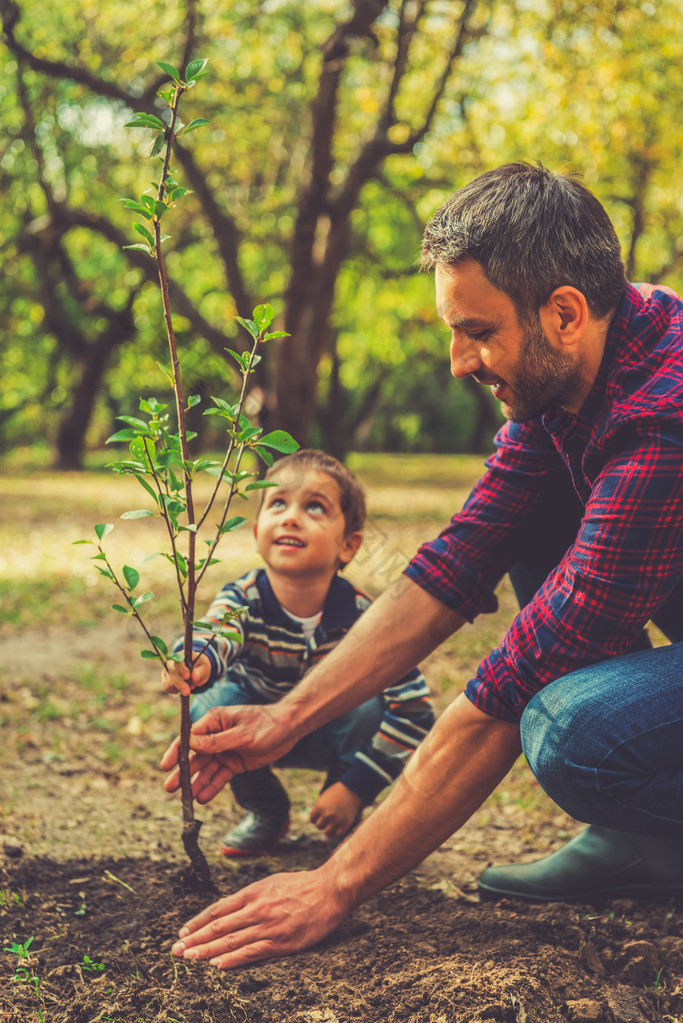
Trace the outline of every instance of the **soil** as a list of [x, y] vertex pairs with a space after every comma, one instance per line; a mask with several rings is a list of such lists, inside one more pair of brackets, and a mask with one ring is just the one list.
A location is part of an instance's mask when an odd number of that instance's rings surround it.
[[[683, 905], [665, 898], [648, 903], [624, 898], [599, 905], [484, 903], [477, 896], [476, 879], [486, 864], [537, 858], [560, 845], [583, 827], [549, 802], [521, 763], [466, 826], [408, 876], [371, 899], [322, 945], [296, 956], [222, 973], [207, 964], [174, 960], [168, 952], [180, 926], [214, 897], [183, 890], [179, 806], [164, 793], [156, 763], [174, 731], [175, 709], [160, 690], [157, 673], [139, 659], [139, 641], [108, 610], [109, 597], [93, 587], [78, 591], [78, 615], [52, 593], [41, 607], [42, 627], [19, 605], [36, 591], [14, 570], [13, 592], [24, 594], [0, 628], [4, 668], [0, 668], [0, 716], [5, 747], [0, 792], [0, 1023], [381, 1023], [560, 1023], [683, 1023]], [[329, 852], [307, 817], [321, 779], [312, 772], [286, 772], [286, 782], [293, 804], [293, 828], [272, 857], [235, 866], [219, 856], [220, 836], [238, 817], [228, 795], [203, 808], [201, 841], [219, 891], [225, 895], [268, 873], [316, 866]], [[442, 679], [468, 676], [467, 656], [476, 661], [478, 650], [458, 654], [447, 644], [430, 659], [427, 673], [438, 692]], [[41, 543], [25, 496], [18, 527], [33, 528], [32, 545]], [[172, 635], [174, 610], [162, 610], [159, 627]], [[57, 565], [66, 593], [74, 572]], [[509, 618], [511, 604], [503, 591], [500, 620]], [[436, 699], [441, 707], [455, 694], [443, 692]], [[463, 633], [457, 650], [467, 650], [468, 634]], [[16, 539], [17, 560], [24, 549]]]

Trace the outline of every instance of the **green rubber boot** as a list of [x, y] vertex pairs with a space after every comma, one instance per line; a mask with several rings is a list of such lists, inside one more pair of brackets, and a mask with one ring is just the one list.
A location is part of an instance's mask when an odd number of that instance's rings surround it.
[[531, 863], [489, 867], [481, 875], [478, 886], [481, 899], [515, 898], [535, 902], [564, 901], [588, 901], [603, 896], [676, 894], [683, 891], [683, 838], [662, 838], [638, 835], [597, 826], [589, 826], [586, 830], [551, 855]]

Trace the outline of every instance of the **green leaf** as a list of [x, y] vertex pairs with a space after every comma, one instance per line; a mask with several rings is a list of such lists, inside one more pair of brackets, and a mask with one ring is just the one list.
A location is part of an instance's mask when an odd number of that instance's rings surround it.
[[77, 545], [88, 544], [92, 545], [93, 543], [91, 540], [83, 539], [80, 540], [74, 541], [73, 540], [72, 545]]
[[130, 613], [128, 608], [122, 605], [118, 604], [113, 604], [112, 609], [116, 611], [127, 615]]
[[155, 593], [148, 591], [141, 595], [133, 598], [132, 603], [133, 607], [136, 609], [141, 605], [155, 598]]
[[178, 83], [180, 82], [180, 73], [177, 68], [173, 65], [169, 63], [162, 61], [156, 61], [157, 65], [167, 74]]
[[222, 535], [235, 530], [241, 526], [246, 520], [246, 518], [242, 516], [235, 516], [226, 521], [224, 525], [220, 529], [220, 534]]
[[149, 156], [152, 157], [156, 156], [160, 153], [163, 148], [166, 141], [166, 133], [159, 133], [155, 139], [151, 148], [150, 149]]
[[260, 332], [269, 326], [274, 317], [274, 309], [268, 304], [259, 304], [253, 311], [253, 319]]
[[122, 441], [131, 441], [137, 439], [139, 435], [139, 431], [131, 429], [121, 429], [106, 439], [106, 444]]
[[121, 247], [125, 250], [143, 251], [154, 258], [154, 251], [147, 246], [140, 243], [136, 243], [128, 245]]
[[137, 214], [142, 216], [147, 219], [151, 219], [150, 211], [144, 206], [135, 200], [128, 199], [126, 200], [121, 200], [125, 208], [134, 210]]
[[140, 653], [141, 658], [146, 659], [159, 659], [159, 654], [152, 650], [147, 649], [143, 649]]
[[134, 473], [135, 477], [140, 485], [147, 491], [154, 500], [158, 503], [158, 496], [156, 492], [153, 488], [143, 477], [136, 473]]
[[259, 331], [254, 321], [240, 317], [239, 316], [235, 318], [237, 322], [241, 324], [251, 335], [254, 339], [258, 338]]
[[104, 524], [99, 524], [95, 525], [94, 529], [97, 536], [100, 541], [114, 529], [113, 525], [109, 523]]
[[201, 403], [201, 395], [193, 394], [188, 399], [187, 406], [187, 410], [192, 408]]
[[184, 663], [184, 655], [182, 652], [178, 652], [169, 655], [169, 660], [179, 663]]
[[270, 332], [265, 335], [262, 340], [265, 341], [271, 340], [284, 337], [288, 337], [291, 335], [285, 331], [273, 331], [275, 332]]
[[130, 590], [134, 589], [138, 584], [140, 579], [140, 575], [138, 571], [128, 566], [123, 566], [123, 574], [126, 581], [127, 585]]
[[193, 190], [183, 187], [175, 187], [169, 191], [168, 196], [169, 202], [173, 203], [184, 196], [189, 194], [193, 194]]
[[135, 114], [133, 121], [123, 126], [126, 127], [135, 127], [144, 126], [153, 128], [159, 130], [165, 130], [166, 126], [165, 122], [156, 116], [140, 112]]
[[119, 517], [123, 520], [134, 520], [146, 517], [153, 516], [154, 514], [150, 509], [135, 509], [124, 513]]
[[116, 417], [119, 421], [127, 423], [129, 425], [137, 428], [138, 432], [153, 437], [153, 432], [146, 421], [136, 417], [125, 415], [121, 415]]
[[210, 123], [209, 119], [203, 118], [196, 118], [191, 121], [188, 125], [184, 127], [182, 131], [182, 135], [184, 136], [190, 132], [195, 130], [200, 127]]
[[249, 484], [245, 487], [245, 491], [248, 491], [260, 489], [264, 489], [270, 487], [276, 486], [278, 485], [275, 481], [266, 480], [262, 481], [256, 481]]
[[140, 410], [152, 415], [158, 415], [168, 408], [168, 404], [160, 403], [155, 397], [151, 397], [148, 399], [141, 399], [139, 404]]
[[148, 229], [141, 224], [136, 221], [133, 225], [133, 229], [143, 237], [149, 242], [150, 247], [154, 248], [155, 242], [154, 237]]
[[164, 640], [157, 636], [153, 636], [150, 637], [155, 646], [160, 650], [162, 654], [167, 655], [168, 653], [168, 648]]
[[193, 79], [201, 72], [204, 70], [208, 62], [208, 59], [196, 59], [187, 64], [185, 75], [186, 81]]
[[282, 430], [276, 430], [265, 435], [260, 438], [258, 444], [271, 448], [282, 453], [291, 453], [299, 449], [300, 446], [297, 441], [292, 438], [290, 434]]
[[260, 450], [258, 446], [254, 446], [253, 450], [254, 450], [260, 459], [270, 468], [274, 463], [274, 457], [272, 453], [264, 448]]

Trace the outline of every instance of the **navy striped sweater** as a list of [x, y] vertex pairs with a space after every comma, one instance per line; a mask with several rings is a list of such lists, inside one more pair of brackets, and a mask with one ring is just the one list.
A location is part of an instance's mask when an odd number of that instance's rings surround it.
[[[338, 574], [333, 577], [324, 603], [321, 620], [310, 640], [304, 638], [302, 626], [285, 613], [276, 597], [264, 569], [254, 569], [225, 587], [218, 593], [204, 617], [195, 623], [193, 645], [195, 651], [203, 650], [211, 661], [212, 669], [207, 689], [227, 673], [238, 680], [241, 675], [269, 702], [275, 702], [296, 685], [307, 671], [332, 649], [371, 603], [370, 597]], [[367, 746], [356, 753], [353, 764], [340, 780], [369, 806], [384, 787], [397, 778], [407, 760], [434, 723], [435, 717], [427, 683], [417, 667], [383, 692], [384, 715], [378, 732]], [[238, 608], [245, 609], [239, 616], [223, 625], [226, 613]], [[183, 642], [181, 637], [174, 646], [174, 651], [182, 650]], [[240, 638], [226, 638], [228, 633], [238, 634]], [[205, 643], [214, 634], [208, 647]]]

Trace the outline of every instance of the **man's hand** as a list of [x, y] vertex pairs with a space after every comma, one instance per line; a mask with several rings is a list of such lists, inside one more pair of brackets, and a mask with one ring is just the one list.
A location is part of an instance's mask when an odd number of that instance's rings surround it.
[[325, 879], [324, 867], [314, 871], [276, 874], [250, 885], [237, 893], [214, 903], [187, 923], [179, 932], [179, 939], [172, 948], [173, 955], [190, 959], [210, 959], [211, 964], [223, 969], [254, 963], [259, 960], [291, 954], [314, 945], [334, 930], [348, 915], [353, 906], [342, 907], [340, 899], [333, 898], [329, 879]]
[[[238, 773], [254, 769], [276, 761], [293, 747], [296, 738], [287, 735], [279, 719], [277, 705], [273, 705], [213, 708], [193, 725], [190, 737], [190, 772], [193, 779], [192, 790], [199, 803], [207, 803]], [[179, 740], [177, 738], [166, 751], [160, 763], [163, 770], [172, 772], [165, 782], [166, 791], [173, 792], [179, 788], [178, 753]]]
[[313, 807], [310, 816], [310, 821], [329, 838], [343, 838], [350, 830], [362, 805], [362, 800], [341, 782], [337, 782], [326, 789], [320, 794]]
[[184, 663], [173, 661], [168, 662], [167, 668], [162, 669], [161, 680], [163, 688], [168, 692], [172, 693], [177, 692], [182, 695], [190, 695], [192, 689], [203, 686], [209, 681], [211, 670], [211, 664], [208, 657], [204, 654], [200, 654], [196, 660], [191, 673]]

